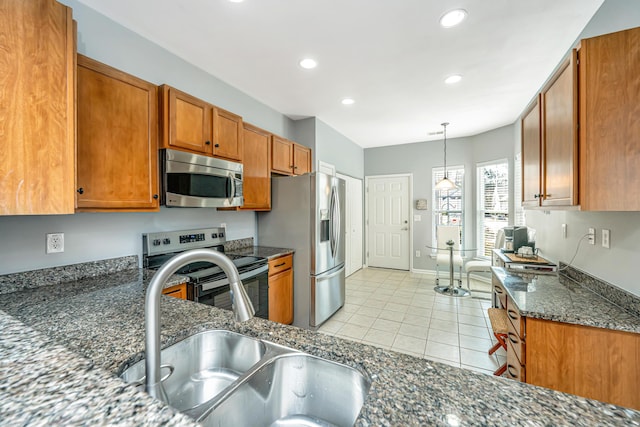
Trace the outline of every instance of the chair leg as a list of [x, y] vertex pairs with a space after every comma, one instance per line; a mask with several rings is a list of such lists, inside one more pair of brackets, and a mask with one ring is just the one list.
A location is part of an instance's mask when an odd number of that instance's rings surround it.
[[498, 341], [488, 352], [489, 355], [491, 355], [500, 348], [504, 348], [506, 350], [507, 344], [506, 346], [506, 342], [507, 334], [498, 333], [494, 333], [494, 335]]
[[499, 368], [495, 371], [494, 371], [493, 375], [498, 376], [502, 376], [506, 370], [507, 368], [507, 364], [505, 363]]

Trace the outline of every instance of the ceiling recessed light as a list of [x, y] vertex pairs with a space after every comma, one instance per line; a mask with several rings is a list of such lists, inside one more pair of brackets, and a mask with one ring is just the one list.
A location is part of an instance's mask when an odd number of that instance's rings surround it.
[[228, 0], [231, 2], [236, 3], [240, 3], [244, 1], [245, 0]]
[[466, 10], [462, 9], [458, 9], [447, 12], [440, 19], [440, 25], [445, 28], [449, 28], [455, 26], [459, 24], [466, 18], [467, 14]]
[[305, 58], [299, 62], [299, 65], [303, 68], [308, 69], [312, 69], [318, 66], [317, 61], [316, 61], [313, 59], [309, 58]]
[[344, 105], [351, 105], [355, 103], [355, 100], [351, 98], [345, 98], [340, 102]]
[[454, 84], [460, 82], [463, 76], [455, 74], [457, 75], [452, 75], [446, 78], [445, 81], [446, 84]]

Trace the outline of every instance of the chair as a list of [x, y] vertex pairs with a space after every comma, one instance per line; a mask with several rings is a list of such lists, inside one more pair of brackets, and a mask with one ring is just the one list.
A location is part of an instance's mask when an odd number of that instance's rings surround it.
[[[472, 291], [470, 287], [470, 274], [473, 272], [491, 272], [492, 262], [487, 260], [472, 260], [464, 263], [464, 269], [466, 274], [467, 290]], [[496, 232], [496, 236], [494, 244], [494, 248], [501, 248], [504, 243], [504, 232], [501, 228]], [[476, 291], [479, 292], [486, 292], [484, 291]]]
[[[487, 353], [491, 355], [500, 348], [504, 348], [506, 351], [506, 340], [508, 335], [507, 324], [508, 321], [506, 311], [505, 309], [489, 308], [488, 313], [489, 318], [494, 335], [498, 341]], [[494, 375], [500, 376], [507, 370], [507, 365], [506, 362], [494, 372]]]
[[[436, 285], [439, 285], [439, 278], [440, 266], [446, 267], [446, 271], [449, 272], [450, 262], [449, 248], [445, 243], [450, 240], [454, 242], [453, 249], [453, 265], [459, 269], [459, 275], [458, 282], [461, 287], [461, 278], [463, 261], [459, 251], [460, 247], [460, 226], [438, 226], [436, 229], [437, 250], [436, 261]], [[449, 286], [453, 286], [452, 282]]]

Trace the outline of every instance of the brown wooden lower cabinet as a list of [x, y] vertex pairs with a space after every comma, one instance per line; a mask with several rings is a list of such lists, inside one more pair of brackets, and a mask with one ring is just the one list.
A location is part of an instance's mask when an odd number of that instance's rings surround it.
[[293, 320], [293, 255], [285, 255], [285, 256], [273, 259], [269, 261], [269, 288], [268, 292], [269, 304], [269, 320], [286, 324], [291, 324]]
[[640, 409], [640, 334], [531, 318], [526, 319], [527, 342], [526, 353], [527, 383], [541, 386], [635, 409]]
[[187, 285], [188, 284], [185, 283], [177, 285], [167, 288], [163, 289], [162, 294], [182, 299], [188, 299]]

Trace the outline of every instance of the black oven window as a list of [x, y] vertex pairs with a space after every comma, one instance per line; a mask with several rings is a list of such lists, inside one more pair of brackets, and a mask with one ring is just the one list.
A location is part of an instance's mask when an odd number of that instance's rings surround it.
[[231, 186], [230, 179], [226, 177], [181, 173], [169, 173], [167, 176], [167, 190], [172, 193], [190, 196], [209, 198], [228, 198], [231, 192]]

